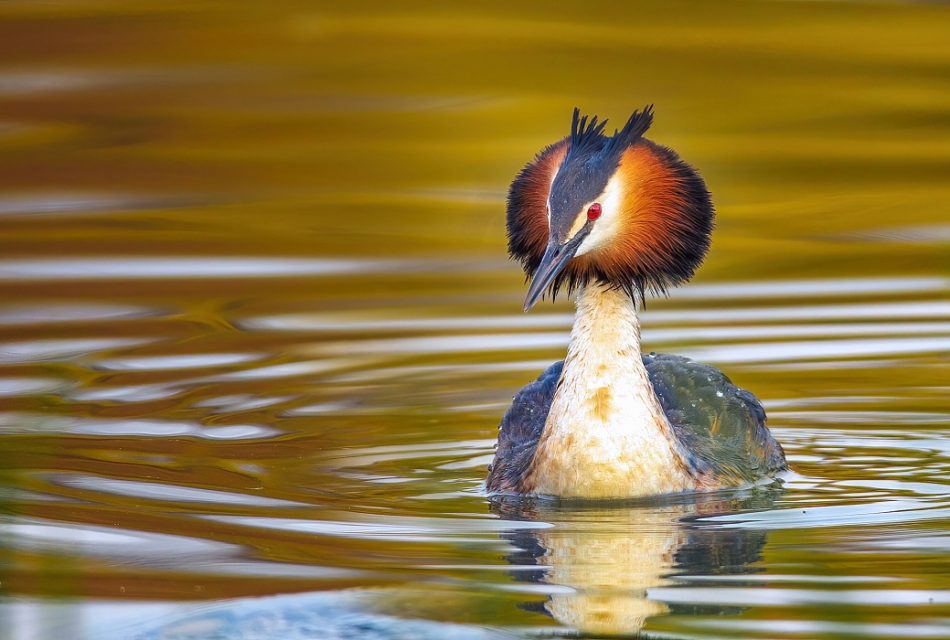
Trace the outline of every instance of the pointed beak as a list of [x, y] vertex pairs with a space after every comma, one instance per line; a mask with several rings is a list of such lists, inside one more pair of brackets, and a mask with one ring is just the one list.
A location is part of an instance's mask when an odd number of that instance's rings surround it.
[[552, 239], [549, 243], [540, 263], [535, 272], [527, 293], [524, 305], [524, 311], [528, 311], [541, 298], [548, 287], [561, 272], [576, 253], [580, 245], [589, 232], [589, 225], [587, 225], [570, 240], [563, 245]]

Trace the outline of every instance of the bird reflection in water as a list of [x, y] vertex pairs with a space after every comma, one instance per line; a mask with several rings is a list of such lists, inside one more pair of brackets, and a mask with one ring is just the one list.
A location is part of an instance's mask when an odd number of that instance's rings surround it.
[[515, 579], [565, 588], [552, 591], [544, 603], [524, 603], [523, 608], [544, 613], [558, 622], [587, 634], [630, 635], [638, 633], [649, 618], [684, 610], [683, 605], [670, 605], [649, 596], [652, 588], [674, 586], [688, 576], [738, 575], [755, 573], [766, 539], [764, 529], [727, 528], [703, 520], [711, 516], [771, 508], [781, 491], [777, 488], [759, 489], [744, 495], [694, 494], [643, 500], [605, 503], [499, 497], [492, 499], [491, 510], [504, 519], [553, 523], [551, 528], [515, 531], [502, 536], [516, 548], [505, 559], [518, 567], [537, 566], [538, 571], [515, 571]]

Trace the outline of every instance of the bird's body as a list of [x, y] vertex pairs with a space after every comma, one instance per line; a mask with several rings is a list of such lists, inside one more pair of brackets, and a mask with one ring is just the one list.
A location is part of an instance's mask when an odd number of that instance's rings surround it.
[[[638, 303], [647, 288], [659, 291], [688, 279], [705, 254], [712, 225], [712, 207], [702, 179], [671, 151], [643, 139], [650, 113], [634, 114], [626, 128], [612, 137], [603, 136], [593, 120], [587, 130], [575, 113], [571, 138], [546, 148], [516, 179], [510, 192], [508, 217], [511, 251], [534, 277], [526, 308], [548, 289], [555, 292], [562, 281], [578, 290], [577, 313], [567, 357], [521, 391], [502, 421], [497, 451], [486, 485], [490, 492], [596, 499], [634, 497], [750, 485], [785, 468], [784, 453], [766, 428], [763, 408], [751, 394], [737, 388], [718, 369], [675, 356], [641, 355]], [[588, 153], [579, 160], [575, 151], [582, 148]]]
[[554, 363], [537, 380], [523, 388], [502, 420], [496, 457], [487, 482], [492, 492], [587, 498], [622, 498], [750, 485], [785, 468], [782, 451], [765, 426], [765, 414], [755, 397], [734, 385], [719, 369], [675, 355], [640, 354], [638, 315], [631, 299], [624, 293], [593, 284], [579, 294], [578, 313], [566, 361]]

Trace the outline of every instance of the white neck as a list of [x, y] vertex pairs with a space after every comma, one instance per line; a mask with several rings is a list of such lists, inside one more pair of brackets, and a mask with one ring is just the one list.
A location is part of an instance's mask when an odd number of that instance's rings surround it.
[[591, 498], [630, 497], [675, 492], [695, 488], [695, 484], [677, 450], [672, 429], [654, 392], [641, 357], [639, 320], [636, 305], [625, 292], [597, 284], [589, 284], [577, 295], [577, 312], [564, 369], [528, 477], [528, 483], [535, 494]]

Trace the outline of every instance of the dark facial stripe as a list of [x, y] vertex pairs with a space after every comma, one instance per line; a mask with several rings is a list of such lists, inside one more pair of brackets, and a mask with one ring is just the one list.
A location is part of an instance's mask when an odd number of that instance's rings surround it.
[[551, 188], [550, 198], [551, 214], [551, 238], [560, 243], [566, 242], [577, 217], [585, 207], [602, 193], [618, 165], [622, 152], [640, 139], [652, 122], [651, 106], [642, 112], [634, 112], [623, 129], [608, 137], [603, 133], [607, 120], [599, 121], [596, 115], [588, 121], [587, 116], [581, 117], [577, 108], [573, 111], [570, 147]]

